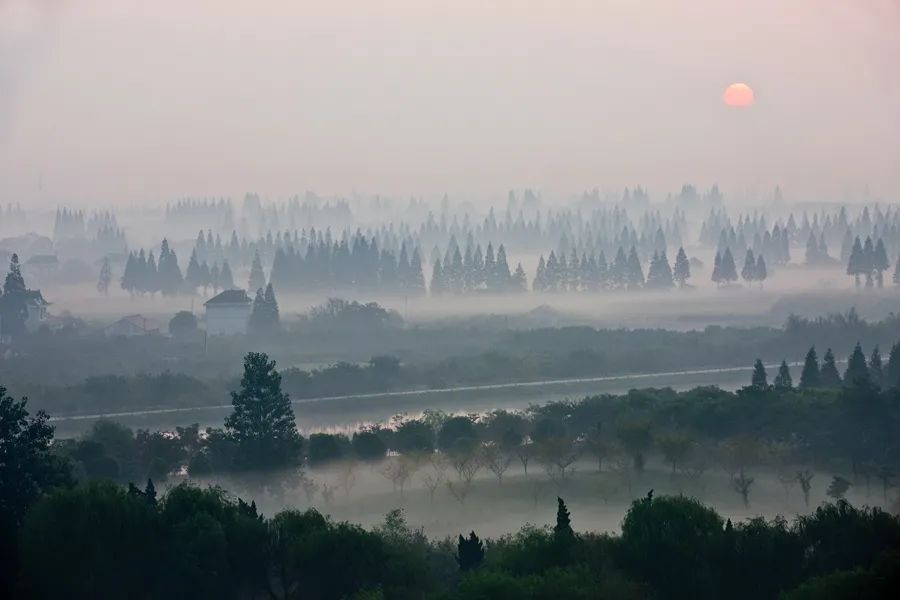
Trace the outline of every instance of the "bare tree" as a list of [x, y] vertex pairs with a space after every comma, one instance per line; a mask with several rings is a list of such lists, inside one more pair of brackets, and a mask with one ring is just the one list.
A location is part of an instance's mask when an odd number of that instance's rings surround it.
[[801, 487], [804, 498], [805, 505], [809, 507], [809, 498], [811, 487], [811, 481], [815, 475], [810, 470], [798, 471], [796, 477]]
[[405, 486], [415, 471], [415, 462], [407, 456], [397, 456], [392, 458], [382, 470], [382, 474], [392, 482], [395, 493], [398, 489], [402, 498], [405, 492]]
[[437, 488], [446, 482], [446, 472], [449, 466], [446, 456], [440, 453], [433, 453], [429, 461], [432, 467], [432, 471], [423, 475], [422, 482], [428, 490], [430, 503], [433, 503]]
[[482, 461], [495, 476], [498, 480], [498, 483], [502, 485], [503, 477], [511, 464], [512, 458], [508, 453], [504, 451], [496, 444], [491, 442], [482, 446]]
[[534, 455], [535, 450], [534, 443], [527, 436], [522, 443], [516, 447], [516, 454], [523, 467], [526, 480], [528, 476], [528, 465], [531, 459]]
[[549, 478], [559, 486], [572, 469], [572, 465], [577, 461], [579, 455], [577, 447], [571, 439], [561, 436], [543, 441], [539, 444], [537, 455]]
[[751, 477], [746, 476], [743, 468], [741, 468], [738, 475], [732, 479], [732, 484], [735, 490], [741, 495], [745, 508], [749, 508], [749, 490], [755, 480]]
[[358, 464], [352, 460], [348, 460], [343, 463], [338, 474], [338, 487], [342, 488], [345, 496], [349, 496], [357, 481], [357, 475], [356, 471]]
[[318, 484], [311, 478], [304, 473], [301, 473], [299, 477], [299, 484], [308, 502], [312, 503], [319, 488]]

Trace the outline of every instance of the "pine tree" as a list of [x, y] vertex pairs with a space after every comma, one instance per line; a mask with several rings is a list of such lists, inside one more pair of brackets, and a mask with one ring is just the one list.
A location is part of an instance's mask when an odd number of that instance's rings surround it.
[[751, 249], [748, 249], [745, 257], [745, 261], [741, 273], [742, 278], [750, 285], [756, 278], [756, 259]]
[[264, 288], [266, 284], [266, 280], [260, 256], [256, 251], [252, 264], [248, 282], [248, 286], [250, 290], [256, 290]]
[[637, 253], [636, 248], [632, 246], [628, 257], [627, 270], [627, 283], [629, 289], [637, 289], [642, 288], [645, 282], [640, 260]]
[[884, 371], [883, 382], [883, 386], [886, 388], [893, 388], [900, 385], [900, 341], [891, 347], [886, 368]]
[[507, 291], [509, 288], [511, 277], [510, 270], [508, 265], [506, 253], [504, 245], [502, 243], [498, 249], [496, 259], [494, 281], [494, 289], [497, 291]]
[[755, 360], [751, 382], [751, 387], [758, 390], [764, 390], [768, 389], [767, 373], [765, 367], [760, 359]]
[[11, 255], [9, 270], [6, 276], [3, 288], [3, 295], [0, 299], [0, 325], [4, 336], [17, 336], [25, 332], [28, 315], [27, 302], [27, 288], [20, 267], [18, 255], [15, 253]]
[[104, 257], [99, 274], [97, 285], [97, 291], [106, 296], [108, 296], [109, 290], [112, 280], [111, 266], [108, 257]]
[[767, 279], [767, 269], [763, 254], [758, 254], [755, 275], [755, 279], [759, 282], [761, 287], [763, 282]]
[[883, 369], [882, 360], [878, 346], [876, 345], [869, 360], [869, 376], [873, 385], [877, 387], [881, 387], [883, 382]]
[[423, 293], [425, 290], [424, 278], [421, 257], [418, 248], [414, 248], [409, 269], [409, 286], [411, 291], [417, 293]]
[[157, 504], [157, 493], [154, 485], [152, 479], [148, 478], [143, 495], [147, 502], [154, 506]]
[[785, 360], [783, 360], [780, 366], [777, 374], [774, 380], [774, 386], [776, 390], [783, 391], [791, 390], [793, 386], [790, 370]]
[[127, 258], [126, 263], [120, 283], [120, 287], [125, 291], [132, 295], [137, 291], [136, 273], [137, 267], [137, 260], [134, 253], [130, 252]]
[[847, 268], [847, 274], [853, 276], [855, 280], [855, 285], [859, 288], [860, 282], [860, 275], [865, 273], [865, 261], [863, 253], [863, 249], [858, 235], [854, 240], [851, 252], [848, 259]]
[[436, 259], [433, 264], [433, 270], [430, 285], [430, 291], [431, 295], [436, 296], [443, 295], [446, 291], [446, 285], [444, 279], [444, 274], [440, 259]]
[[806, 356], [802, 372], [799, 387], [802, 389], [816, 388], [821, 386], [821, 381], [817, 356], [814, 347], [811, 347]]
[[680, 288], [684, 288], [691, 275], [690, 270], [690, 264], [683, 247], [680, 247], [676, 257], [673, 276], [674, 280]]
[[[612, 286], [618, 288], [623, 288], [627, 281], [628, 261], [623, 249], [620, 245], [610, 270], [610, 275], [609, 279]], [[552, 251], [550, 257], [553, 258], [553, 254]], [[548, 266], [550, 264], [548, 260]]]
[[820, 378], [822, 387], [831, 388], [839, 388], [842, 384], [842, 380], [840, 375], [836, 366], [836, 361], [832, 351], [829, 347], [824, 355]]
[[230, 290], [235, 288], [232, 272], [228, 261], [226, 258], [223, 262], [220, 274], [220, 286], [222, 290]]
[[476, 534], [472, 531], [467, 539], [460, 535], [458, 537], [457, 558], [457, 562], [461, 571], [466, 572], [474, 570], [481, 566], [484, 558], [485, 552], [483, 544]]
[[871, 237], [867, 237], [863, 247], [862, 268], [866, 278], [865, 285], [868, 288], [873, 287], [873, 276], [875, 269], [875, 249]]
[[188, 289], [191, 294], [195, 293], [197, 288], [201, 286], [201, 281], [200, 266], [197, 257], [197, 253], [195, 249], [189, 260], [185, 275], [185, 280]]
[[521, 263], [517, 263], [517, 267], [512, 277], [512, 287], [514, 291], [521, 292], [527, 291], [528, 288], [527, 277]]
[[898, 257], [893, 275], [893, 281], [894, 285], [900, 287], [900, 254]]
[[570, 539], [574, 537], [574, 532], [571, 525], [570, 514], [564, 501], [558, 497], [558, 507], [556, 519], [556, 523], [554, 527], [554, 537], [557, 539]]
[[875, 272], [878, 288], [883, 287], [884, 273], [890, 266], [887, 255], [886, 249], [882, 239], [879, 238], [874, 248], [873, 263], [873, 268]]
[[871, 382], [869, 372], [865, 356], [858, 341], [848, 360], [848, 364], [844, 376], [844, 385], [849, 387], [852, 386], [868, 386]]
[[276, 364], [265, 353], [251, 353], [245, 357], [243, 374], [238, 392], [231, 392], [233, 411], [225, 420], [226, 432], [236, 445], [235, 468], [242, 470], [256, 470], [282, 468], [299, 464], [301, 457], [302, 440], [296, 428], [294, 415], [289, 398], [281, 389], [281, 376], [275, 369]]
[[721, 253], [717, 251], [714, 260], [714, 265], [711, 277], [711, 279], [718, 287], [724, 280], [722, 273], [722, 258]]
[[734, 260], [730, 248], [726, 248], [722, 256], [721, 265], [721, 275], [723, 280], [727, 283], [736, 281], [738, 277]]

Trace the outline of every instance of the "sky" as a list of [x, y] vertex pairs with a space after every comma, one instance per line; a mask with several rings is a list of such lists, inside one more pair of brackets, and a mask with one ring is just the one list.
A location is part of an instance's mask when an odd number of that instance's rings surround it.
[[[809, 200], [855, 197], [867, 186], [881, 198], [900, 200], [900, 0], [734, 0], [456, 1], [452, 3], [404, 0], [355, 1], [137, 0], [0, 0], [0, 203], [118, 205], [255, 191], [272, 198], [313, 190], [323, 194], [449, 195], [472, 200], [502, 198], [509, 188], [534, 187], [550, 195], [643, 184], [658, 198], [688, 181], [706, 188], [714, 182], [737, 195], [782, 185], [790, 199]], [[756, 105], [744, 110], [724, 107], [721, 93], [738, 80], [754, 87]]]

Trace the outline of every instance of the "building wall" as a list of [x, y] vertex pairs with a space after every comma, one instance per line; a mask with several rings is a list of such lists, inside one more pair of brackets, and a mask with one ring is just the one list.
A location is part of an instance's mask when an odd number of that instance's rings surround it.
[[27, 316], [25, 324], [27, 331], [35, 331], [47, 320], [47, 310], [46, 306], [29, 303], [27, 305]]
[[206, 307], [206, 330], [209, 335], [232, 335], [245, 334], [247, 330], [247, 325], [251, 311], [251, 307], [248, 303], [238, 305], [214, 305]]

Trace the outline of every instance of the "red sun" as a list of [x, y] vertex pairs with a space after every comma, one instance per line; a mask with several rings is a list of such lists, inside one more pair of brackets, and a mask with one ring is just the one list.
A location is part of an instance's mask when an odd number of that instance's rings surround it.
[[752, 88], [746, 84], [742, 83], [734, 83], [727, 87], [723, 95], [723, 100], [726, 105], [733, 108], [748, 108], [753, 106], [755, 98], [754, 92]]

